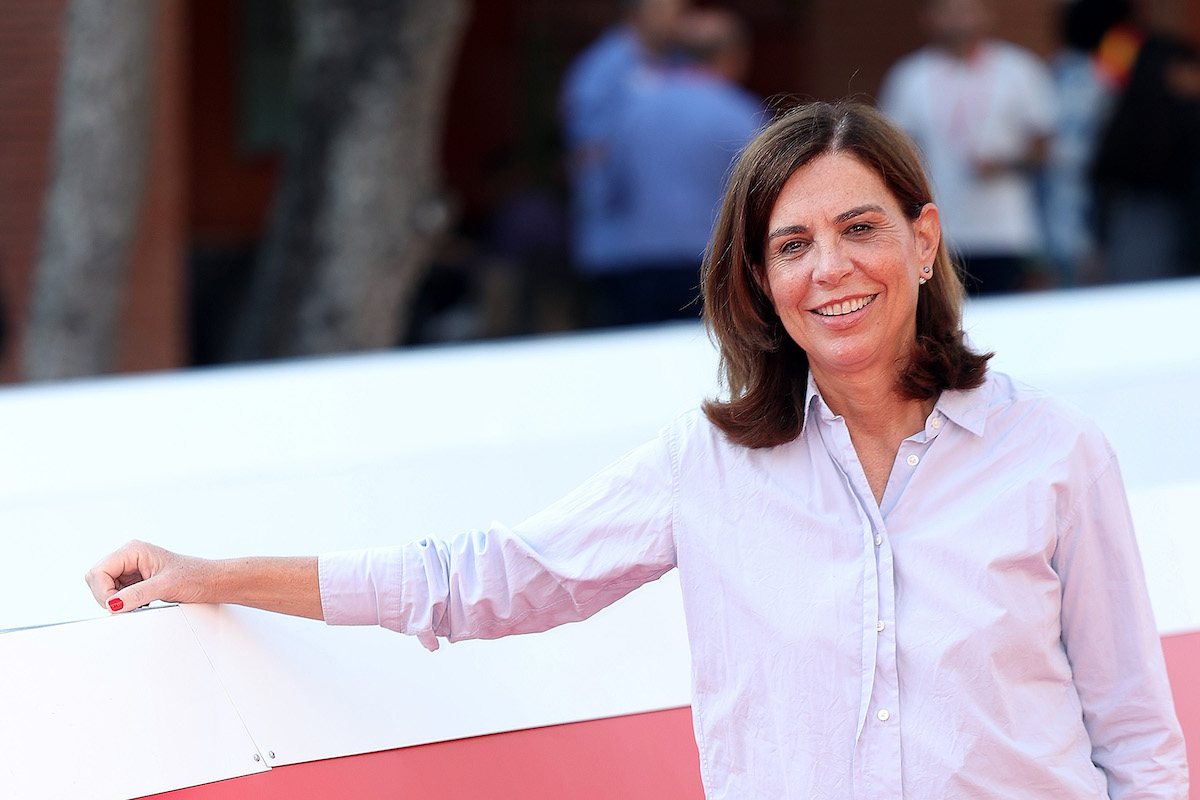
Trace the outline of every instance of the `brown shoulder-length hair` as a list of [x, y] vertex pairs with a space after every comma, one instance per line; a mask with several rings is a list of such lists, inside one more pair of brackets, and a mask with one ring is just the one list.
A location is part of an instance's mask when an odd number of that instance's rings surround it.
[[[914, 143], [895, 124], [874, 108], [854, 101], [833, 103], [809, 103], [793, 108], [770, 124], [746, 147], [734, 167], [704, 263], [702, 283], [706, 327], [719, 348], [721, 379], [729, 398], [710, 398], [703, 404], [706, 415], [731, 441], [750, 447], [774, 446], [793, 440], [802, 428], [809, 366], [807, 355], [788, 335], [755, 274], [764, 264], [769, 217], [786, 181], [795, 171], [819, 156], [832, 153], [849, 154], [877, 172], [912, 221], [934, 198]], [[981, 385], [991, 353], [977, 354], [965, 345], [961, 323], [964, 289], [943, 237], [937, 251], [932, 278], [920, 290], [916, 313], [917, 337], [910, 358], [899, 376], [897, 392], [907, 399], [931, 399], [946, 389], [969, 389]]]

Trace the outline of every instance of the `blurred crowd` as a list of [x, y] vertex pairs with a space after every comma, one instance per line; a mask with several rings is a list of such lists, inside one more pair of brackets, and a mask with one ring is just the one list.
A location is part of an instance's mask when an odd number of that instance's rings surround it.
[[[984, 0], [921, 0], [926, 45], [894, 62], [875, 96], [879, 106], [911, 134], [922, 150], [936, 193], [945, 235], [965, 272], [970, 293], [982, 295], [1200, 274], [1200, 249], [1184, 231], [1200, 212], [1200, 65], [1195, 47], [1159, 20], [1160, 0], [1068, 0], [1060, 5], [1056, 51], [1048, 59], [992, 34], [1000, 3]], [[562, 76], [559, 109], [567, 193], [566, 204], [533, 192], [510, 192], [498, 207], [489, 251], [520, 263], [522, 308], [503, 312], [536, 321], [536, 307], [571, 309], [556, 321], [527, 323], [532, 328], [600, 327], [699, 317], [699, 270], [730, 167], [738, 152], [775, 110], [745, 89], [752, 44], [749, 26], [732, 10], [693, 6], [686, 0], [621, 0], [622, 19], [581, 52]]]
[[1154, 0], [1075, 0], [1062, 5], [1059, 49], [1048, 62], [1020, 47], [991, 37], [992, 10], [984, 0], [927, 0], [924, 7], [930, 44], [898, 61], [887, 74], [879, 95], [880, 107], [910, 132], [925, 153], [946, 232], [967, 273], [969, 289], [980, 295], [1037, 288], [1177, 277], [1200, 272], [1200, 254], [1182, 234], [1187, 219], [1200, 210], [1200, 63], [1192, 46], [1159, 25]]

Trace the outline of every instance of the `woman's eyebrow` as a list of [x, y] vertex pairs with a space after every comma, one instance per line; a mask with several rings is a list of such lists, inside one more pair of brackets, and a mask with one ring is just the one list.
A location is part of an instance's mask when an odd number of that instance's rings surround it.
[[885, 213], [883, 207], [877, 204], [866, 204], [846, 211], [838, 215], [834, 221], [840, 224], [863, 214], [871, 212], [880, 213]]
[[807, 226], [799, 225], [791, 225], [775, 229], [768, 234], [768, 240], [786, 236], [806, 233], [808, 230]]
[[[865, 204], [845, 211], [834, 218], [834, 224], [840, 224], [866, 213], [885, 213], [885, 209], [877, 204]], [[810, 230], [806, 225], [790, 225], [775, 229], [768, 234], [768, 241], [780, 237], [806, 233]]]

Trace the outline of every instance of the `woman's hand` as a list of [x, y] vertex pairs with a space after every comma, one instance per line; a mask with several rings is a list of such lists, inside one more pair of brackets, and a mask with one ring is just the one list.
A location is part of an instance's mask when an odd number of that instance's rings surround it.
[[134, 540], [100, 561], [84, 576], [97, 601], [115, 613], [135, 609], [156, 600], [190, 603], [207, 601], [206, 592], [212, 579], [212, 562], [198, 558], [180, 555], [156, 546]]
[[86, 574], [85, 579], [97, 601], [114, 613], [132, 610], [156, 600], [183, 603], [233, 603], [281, 613], [317, 619], [323, 618], [318, 575], [318, 562], [315, 557], [251, 558], [213, 560], [181, 555], [135, 539], [100, 561]]

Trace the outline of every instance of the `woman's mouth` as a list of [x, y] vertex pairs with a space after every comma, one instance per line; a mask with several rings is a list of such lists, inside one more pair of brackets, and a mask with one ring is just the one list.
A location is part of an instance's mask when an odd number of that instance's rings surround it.
[[871, 303], [877, 296], [877, 294], [872, 294], [839, 302], [833, 303], [814, 309], [814, 313], [823, 316], [839, 316], [852, 313], [860, 310]]

